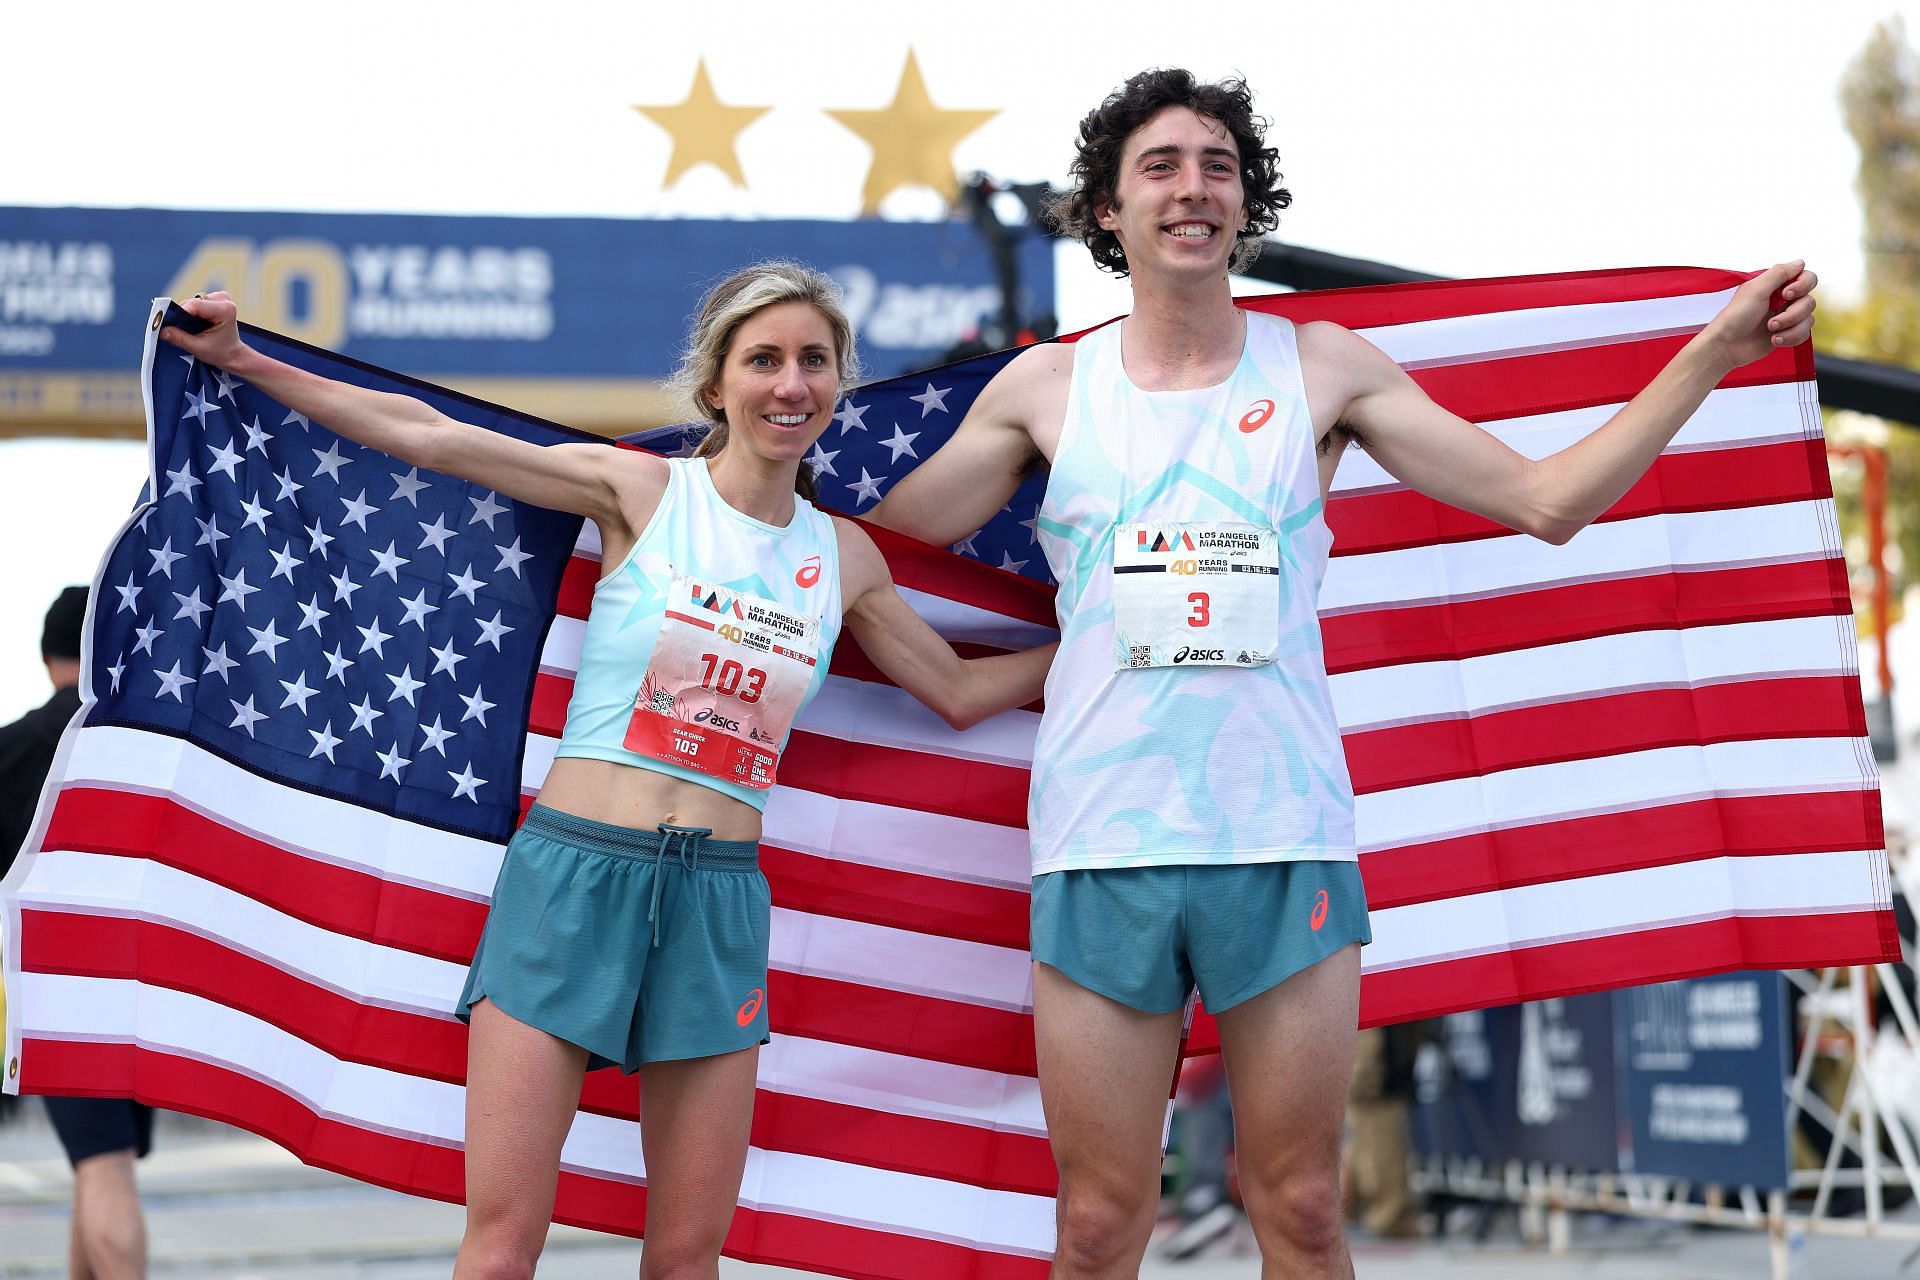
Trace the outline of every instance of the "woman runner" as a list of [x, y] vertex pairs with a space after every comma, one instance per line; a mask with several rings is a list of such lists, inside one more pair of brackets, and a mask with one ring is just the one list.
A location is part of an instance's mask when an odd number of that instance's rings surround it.
[[959, 728], [1038, 698], [1053, 646], [965, 661], [903, 602], [867, 533], [814, 507], [804, 458], [857, 373], [852, 330], [832, 280], [799, 264], [772, 262], [749, 267], [714, 287], [698, 310], [677, 379], [713, 427], [695, 457], [681, 461], [585, 443], [540, 447], [454, 420], [418, 400], [330, 381], [261, 355], [242, 343], [232, 299], [218, 292], [182, 304], [212, 326], [197, 336], [169, 327], [161, 336], [346, 437], [404, 461], [596, 522], [606, 570], [595, 589], [564, 735], [538, 801], [509, 845], [458, 1012], [470, 1022], [465, 1161], [468, 1215], [455, 1280], [532, 1275], [552, 1216], [560, 1155], [588, 1068], [612, 1063], [641, 1074], [642, 1145], [648, 1180], [643, 1280], [712, 1276], [733, 1214], [748, 1148], [758, 1049], [769, 1037], [765, 998], [771, 894], [755, 862], [763, 809], [794, 717], [821, 685], [843, 618], [879, 670]]

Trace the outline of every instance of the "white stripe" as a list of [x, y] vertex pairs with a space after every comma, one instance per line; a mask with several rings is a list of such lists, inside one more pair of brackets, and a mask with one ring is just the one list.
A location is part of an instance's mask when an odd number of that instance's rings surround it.
[[1031, 860], [1028, 834], [1024, 827], [1012, 827], [944, 815], [844, 799], [784, 786], [774, 789], [764, 816], [763, 841], [798, 852], [869, 866], [1024, 891], [1030, 883]]
[[1018, 1012], [1031, 1011], [1031, 963], [1027, 951], [831, 917], [814, 915], [776, 907], [772, 913], [769, 967], [779, 971]]
[[[1813, 391], [1812, 383], [1783, 383], [1715, 389], [1667, 446], [1667, 454], [1807, 437], [1811, 426], [1817, 429], [1817, 409], [1809, 409]], [[1621, 403], [1486, 422], [1481, 427], [1530, 460], [1544, 458], [1586, 437], [1617, 413]], [[1331, 486], [1335, 497], [1347, 492], [1405, 488], [1364, 449], [1346, 449]]]
[[1716, 858], [1550, 882], [1371, 911], [1374, 942], [1363, 951], [1363, 970], [1378, 971], [1474, 954], [1744, 914], [1809, 914], [1885, 907], [1883, 850]]
[[830, 675], [796, 722], [797, 728], [850, 741], [1025, 768], [1030, 764], [1039, 721], [1038, 713], [1013, 708], [962, 731], [954, 728], [909, 693], [895, 686]]
[[399, 883], [421, 885], [480, 900], [490, 894], [504, 845], [458, 835], [270, 782], [183, 739], [131, 728], [88, 726], [77, 733], [61, 785], [90, 786], [175, 798], [183, 805], [246, 834], [327, 863], [368, 872]]
[[292, 917], [246, 895], [176, 869], [142, 859], [49, 849], [37, 857], [19, 894], [23, 908], [66, 909], [88, 914], [135, 918], [170, 925], [249, 954], [299, 978], [364, 1003], [450, 1017], [465, 978], [466, 966], [334, 933]]
[[899, 593], [903, 600], [935, 630], [951, 642], [970, 642], [1013, 651], [1023, 651], [1058, 639], [1057, 629], [1051, 626], [1028, 622], [960, 601], [923, 591], [901, 587]]
[[[217, 1064], [275, 1085], [322, 1115], [375, 1131], [458, 1146], [463, 1135], [463, 1092], [459, 1087], [335, 1059], [303, 1041], [245, 1014], [185, 993], [121, 981], [27, 974], [20, 1003], [34, 1012], [21, 1030], [47, 1039], [133, 1041], [159, 1051]], [[1050, 1249], [1054, 1233], [1051, 1199], [817, 1158], [753, 1149], [740, 1201], [750, 1207], [866, 1226], [927, 1238], [977, 1241], [984, 1249], [1034, 1254]], [[628, 1182], [646, 1176], [637, 1123], [584, 1112], [576, 1117], [562, 1153], [563, 1166]]]
[[1356, 800], [1356, 828], [1362, 852], [1597, 813], [1617, 812], [1711, 797], [1878, 789], [1865, 739], [1832, 738], [1746, 741], [1666, 748], [1522, 768], [1362, 795]]
[[1329, 678], [1338, 720], [1344, 733], [1598, 695], [1661, 688], [1683, 688], [1770, 675], [1857, 675], [1855, 656], [1848, 641], [1853, 625], [1851, 618], [1813, 617], [1616, 635], [1464, 659], [1405, 664], [1333, 675]]
[[601, 558], [603, 549], [597, 525], [592, 519], [582, 521], [581, 531], [576, 541], [574, 549], [575, 553], [592, 560], [597, 563]]
[[1322, 615], [1543, 588], [1554, 584], [1636, 575], [1671, 567], [1686, 569], [1838, 557], [1839, 540], [1831, 501], [1823, 499], [1752, 508], [1669, 514], [1591, 525], [1561, 548], [1518, 534], [1439, 546], [1425, 546], [1332, 559], [1319, 599]]
[[1045, 1138], [1046, 1134], [1037, 1081], [1030, 1077], [934, 1061], [782, 1033], [761, 1050], [758, 1078], [762, 1089], [885, 1112]]
[[1472, 358], [1494, 358], [1525, 349], [1628, 340], [1643, 335], [1695, 330], [1705, 326], [1733, 295], [1733, 289], [1709, 293], [1677, 295], [1637, 300], [1506, 310], [1355, 330], [1400, 364], [1463, 363]]

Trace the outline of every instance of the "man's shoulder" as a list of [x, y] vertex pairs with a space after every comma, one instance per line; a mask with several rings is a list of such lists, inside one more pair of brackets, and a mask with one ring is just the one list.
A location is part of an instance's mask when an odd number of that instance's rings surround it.
[[6, 725], [0, 725], [0, 747], [17, 747], [29, 744], [56, 741], [81, 703], [76, 689], [66, 688], [58, 691], [45, 703]]
[[1060, 340], [1033, 344], [1011, 359], [993, 381], [1004, 384], [1008, 390], [1033, 391], [1064, 383], [1071, 378], [1077, 344]]

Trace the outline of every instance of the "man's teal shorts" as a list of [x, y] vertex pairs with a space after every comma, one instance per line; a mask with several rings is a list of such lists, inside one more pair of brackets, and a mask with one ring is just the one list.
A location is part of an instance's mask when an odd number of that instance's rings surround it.
[[769, 1038], [766, 990], [771, 898], [753, 842], [715, 841], [696, 829], [635, 830], [592, 821], [535, 804], [507, 849], [478, 948], [456, 1011], [464, 1021], [482, 996], [513, 1018], [590, 1051], [589, 1069], [615, 1064], [631, 1074], [645, 1063], [717, 1055], [765, 1043]]
[[1057, 970], [1077, 984], [1145, 1013], [1165, 1013], [1181, 1009], [1196, 984], [1208, 1010], [1217, 1013], [1270, 989], [1351, 944], [1372, 941], [1364, 891], [1356, 862], [1323, 860], [1226, 865], [1187, 865], [1057, 871], [1035, 877], [1031, 901], [1031, 946], [1033, 958]]

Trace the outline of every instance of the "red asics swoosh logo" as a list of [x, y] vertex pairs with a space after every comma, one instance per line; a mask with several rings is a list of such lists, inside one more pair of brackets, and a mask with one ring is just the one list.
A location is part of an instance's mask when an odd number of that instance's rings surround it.
[[1312, 931], [1318, 932], [1324, 924], [1328, 913], [1329, 905], [1329, 895], [1327, 890], [1323, 889], [1318, 891], [1313, 909], [1310, 918], [1310, 927]]
[[749, 992], [747, 1000], [740, 1006], [736, 1014], [736, 1021], [739, 1026], [745, 1027], [751, 1023], [760, 1011], [764, 998], [763, 989], [755, 988]]
[[795, 580], [797, 585], [803, 588], [810, 588], [818, 583], [821, 573], [821, 565], [819, 556], [808, 557], [796, 574]]
[[1270, 399], [1263, 399], [1255, 402], [1238, 423], [1238, 430], [1243, 433], [1252, 433], [1264, 426], [1271, 418], [1275, 410], [1275, 402]]

